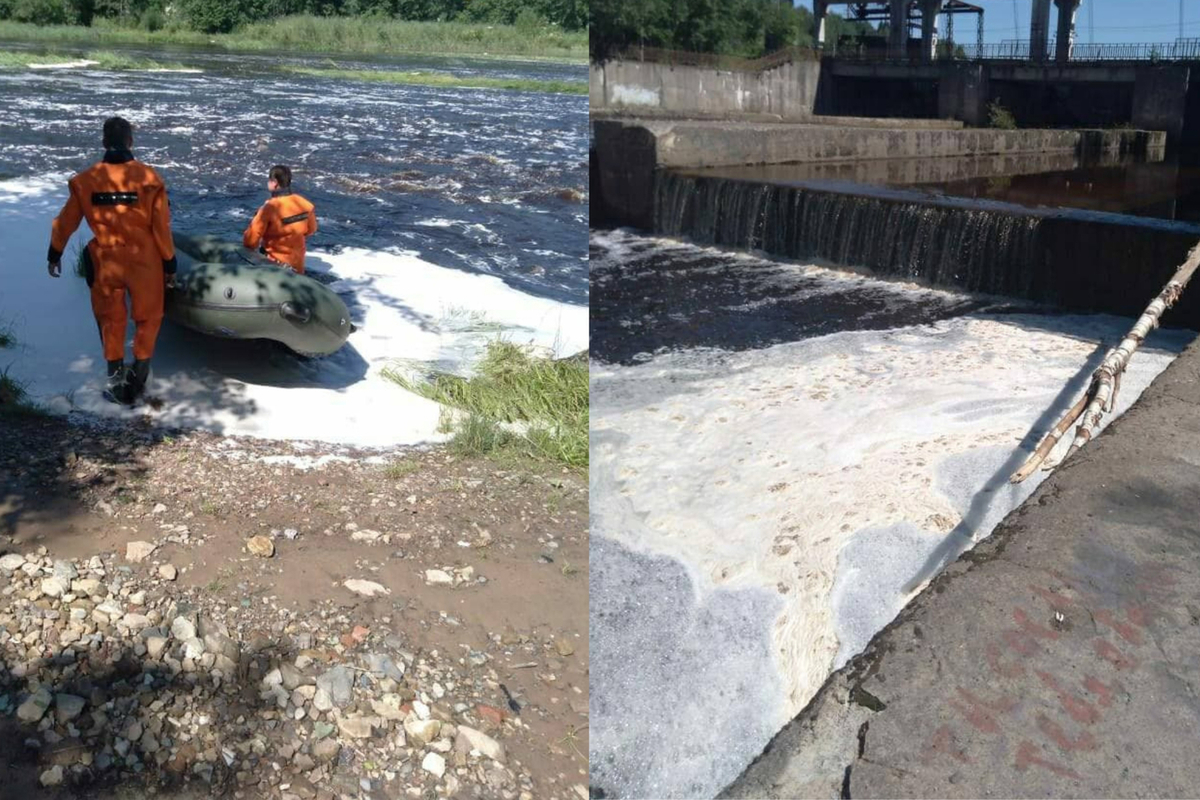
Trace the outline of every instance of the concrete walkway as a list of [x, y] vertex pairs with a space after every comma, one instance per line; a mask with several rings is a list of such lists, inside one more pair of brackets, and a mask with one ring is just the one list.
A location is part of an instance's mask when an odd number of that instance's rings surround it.
[[721, 797], [1200, 797], [1200, 394], [1200, 344], [1194, 344], [1161, 375], [1131, 410], [1049, 479], [984, 542], [949, 568], [853, 661], [837, 674]]

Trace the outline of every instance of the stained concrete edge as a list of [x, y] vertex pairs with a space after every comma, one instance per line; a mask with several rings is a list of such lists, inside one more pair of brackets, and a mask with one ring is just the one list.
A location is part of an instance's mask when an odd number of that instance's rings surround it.
[[776, 735], [764, 752], [719, 796], [728, 798], [875, 797], [1083, 797], [1194, 796], [1200, 780], [1194, 744], [1200, 734], [1200, 510], [1200, 344], [1188, 347], [1104, 433], [1061, 467], [984, 541], [945, 570], [847, 666], [833, 674], [809, 705]]

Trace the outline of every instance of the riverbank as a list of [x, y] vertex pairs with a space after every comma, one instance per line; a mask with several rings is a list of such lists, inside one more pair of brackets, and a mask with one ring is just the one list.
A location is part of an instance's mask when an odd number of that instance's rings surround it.
[[481, 76], [462, 76], [443, 73], [347, 69], [335, 68], [283, 67], [286, 72], [314, 77], [448, 88], [474, 88], [584, 95], [587, 91], [587, 85], [582, 82], [512, 78], [493, 78]]
[[[0, 662], [0, 782], [16, 796], [110, 798], [155, 787], [171, 797], [200, 797], [221, 786], [252, 796], [400, 795], [416, 786], [424, 794], [576, 799], [587, 794], [587, 488], [580, 472], [532, 463], [500, 467], [490, 460], [454, 457], [443, 449], [401, 449], [370, 455], [345, 448], [177, 432], [171, 436], [134, 425], [86, 428], [46, 417], [6, 420], [0, 454]], [[72, 657], [45, 660], [46, 649]]]
[[301, 15], [246, 25], [228, 34], [208, 34], [169, 26], [157, 31], [120, 27], [98, 20], [92, 27], [72, 26], [41, 26], [0, 20], [0, 41], [100, 47], [118, 45], [218, 47], [226, 50], [249, 52], [282, 51], [305, 53], [372, 55], [431, 55], [579, 63], [587, 62], [588, 31], [568, 32], [550, 25], [529, 30], [512, 26], [443, 22], [417, 22], [355, 18], [323, 18]]

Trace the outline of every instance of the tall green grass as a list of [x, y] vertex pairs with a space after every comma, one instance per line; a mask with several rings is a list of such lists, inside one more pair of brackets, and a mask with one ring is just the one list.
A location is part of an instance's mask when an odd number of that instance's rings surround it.
[[77, 26], [41, 26], [0, 20], [0, 40], [5, 40], [99, 46], [119, 44], [216, 46], [235, 51], [284, 50], [307, 53], [398, 55], [415, 54], [530, 59], [584, 63], [588, 56], [588, 31], [569, 32], [547, 25], [532, 29], [515, 26], [451, 22], [422, 22], [360, 17], [322, 17], [298, 15], [245, 25], [229, 34], [205, 34], [181, 28], [175, 21], [158, 30], [119, 27], [106, 20], [98, 20], [89, 28]]
[[[9, 374], [9, 368], [5, 367], [0, 373], [0, 417], [7, 416], [38, 416], [46, 414], [44, 410], [28, 400], [25, 385]], [[0, 349], [10, 348], [16, 345], [17, 341], [10, 324], [0, 323]]]
[[46, 413], [41, 407], [29, 401], [24, 384], [18, 381], [10, 375], [6, 367], [0, 374], [0, 417], [7, 416], [40, 416]]
[[399, 84], [462, 88], [478, 88], [576, 94], [586, 94], [589, 88], [585, 82], [507, 78], [493, 78], [478, 76], [463, 76], [441, 73], [359, 70], [330, 68], [284, 67], [284, 71], [312, 76]]
[[457, 452], [468, 455], [487, 455], [500, 458], [524, 457], [551, 461], [575, 468], [586, 468], [588, 464], [588, 370], [586, 362], [577, 359], [553, 360], [536, 357], [526, 349], [508, 342], [491, 342], [474, 376], [468, 379], [452, 375], [438, 374], [414, 380], [396, 371], [386, 371], [387, 377], [411, 391], [463, 412], [449, 417], [452, 433], [451, 447]]

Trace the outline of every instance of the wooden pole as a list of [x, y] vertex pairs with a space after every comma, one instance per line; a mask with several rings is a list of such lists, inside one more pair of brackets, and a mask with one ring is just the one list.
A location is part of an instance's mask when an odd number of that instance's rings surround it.
[[[1067, 413], [1041, 443], [1021, 468], [1011, 476], [1010, 483], [1018, 483], [1024, 480], [1042, 464], [1062, 436], [1076, 419], [1081, 419], [1073, 441], [1064, 459], [1072, 455], [1095, 435], [1104, 412], [1113, 409], [1121, 376], [1133, 355], [1151, 331], [1158, 326], [1161, 315], [1176, 303], [1200, 264], [1200, 244], [1197, 244], [1163, 289], [1151, 302], [1119, 345], [1108, 353], [1101, 365], [1094, 373], [1087, 392]], [[1060, 462], [1046, 463], [1045, 469], [1051, 469]]]

